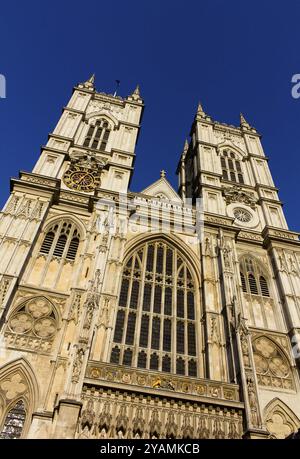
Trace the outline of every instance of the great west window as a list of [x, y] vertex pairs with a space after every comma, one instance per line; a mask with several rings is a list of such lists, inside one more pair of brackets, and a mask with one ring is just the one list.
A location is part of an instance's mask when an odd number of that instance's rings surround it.
[[138, 248], [125, 263], [122, 279], [110, 361], [114, 363], [183, 375], [198, 376], [197, 360], [196, 319], [194, 292], [195, 287], [191, 272], [186, 262], [176, 249], [163, 241], [157, 240], [146, 243]]

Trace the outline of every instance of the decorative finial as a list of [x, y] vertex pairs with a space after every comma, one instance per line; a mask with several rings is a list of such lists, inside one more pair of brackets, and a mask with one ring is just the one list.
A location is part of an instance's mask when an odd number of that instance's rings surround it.
[[167, 175], [166, 174], [165, 170], [161, 170], [160, 173], [160, 177], [163, 178]]
[[204, 119], [208, 121], [212, 121], [211, 117], [209, 115], [208, 116], [204, 110], [202, 105], [200, 101], [198, 104], [196, 115], [197, 118]]
[[95, 79], [95, 74], [94, 72], [88, 80], [88, 82], [94, 85]]
[[201, 102], [199, 102], [198, 105], [197, 111], [197, 115], [203, 117], [205, 116], [205, 113], [202, 106]]
[[90, 78], [86, 81], [82, 83], [79, 84], [79, 86], [84, 87], [84, 88], [94, 90], [95, 74], [92, 74]]
[[133, 93], [134, 94], [140, 96], [140, 87], [138, 83]]
[[189, 146], [189, 144], [187, 139], [185, 139], [184, 147], [183, 151], [186, 152], [188, 150]]
[[141, 100], [140, 89], [140, 85], [139, 87], [138, 83], [135, 89], [131, 95], [132, 96], [128, 96], [130, 97], [134, 100]]
[[247, 121], [246, 120], [243, 114], [241, 112], [240, 115], [240, 123], [241, 127], [249, 128], [251, 127]]

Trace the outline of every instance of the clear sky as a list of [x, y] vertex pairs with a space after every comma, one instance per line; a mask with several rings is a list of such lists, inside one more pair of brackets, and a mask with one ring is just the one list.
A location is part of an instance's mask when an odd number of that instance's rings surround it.
[[171, 183], [177, 187], [176, 165], [195, 112], [198, 100], [202, 101], [204, 108], [215, 120], [238, 125], [240, 111], [263, 135], [263, 143], [275, 182], [279, 189], [290, 228], [300, 231], [299, 212], [300, 190], [300, 131], [299, 126], [300, 100], [291, 97], [292, 75], [300, 72], [300, 4], [299, 0], [280, 2], [265, 0], [247, 2], [231, 0], [164, 0], [56, 1], [11, 1], [1, 3], [0, 30], [0, 74], [5, 75], [7, 83], [7, 99], [0, 99], [0, 151], [1, 155], [0, 180], [0, 204], [3, 204], [9, 192], [9, 177], [18, 175], [19, 170], [31, 170], [40, 152], [40, 146], [46, 143], [48, 133], [52, 131], [75, 84], [86, 79], [95, 71], [97, 90], [112, 93], [117, 79], [121, 80], [119, 95], [127, 96], [139, 82], [146, 105], [137, 150], [136, 168], [131, 186], [132, 191], [139, 191], [158, 178], [160, 169], [165, 169]]

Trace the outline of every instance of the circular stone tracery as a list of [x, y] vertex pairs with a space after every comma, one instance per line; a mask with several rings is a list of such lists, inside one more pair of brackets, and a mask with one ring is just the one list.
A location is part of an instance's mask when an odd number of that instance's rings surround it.
[[251, 221], [252, 220], [252, 216], [250, 212], [249, 212], [245, 209], [241, 208], [237, 208], [233, 210], [234, 217], [238, 220], [244, 223], [247, 223]]
[[11, 331], [17, 334], [33, 334], [37, 337], [43, 339], [49, 339], [53, 337], [57, 329], [56, 321], [52, 305], [46, 298], [32, 298], [15, 314], [12, 317], [9, 321], [9, 327]]

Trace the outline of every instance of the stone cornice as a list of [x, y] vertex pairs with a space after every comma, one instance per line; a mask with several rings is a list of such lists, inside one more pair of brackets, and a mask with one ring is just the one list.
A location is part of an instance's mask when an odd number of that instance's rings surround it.
[[263, 239], [260, 233], [261, 232], [254, 232], [250, 230], [245, 229], [240, 231], [237, 236], [237, 241], [240, 242], [244, 242], [257, 244], [262, 245], [263, 241]]
[[230, 125], [216, 121], [213, 121], [214, 129], [216, 130], [225, 131], [229, 131], [234, 134], [239, 135], [243, 138], [245, 134], [251, 135], [255, 135], [261, 138], [261, 134], [254, 128], [253, 127], [247, 128]]
[[48, 141], [51, 138], [56, 138], [60, 140], [63, 140], [69, 142], [73, 142], [73, 137], [69, 137], [63, 136], [59, 134], [56, 134], [52, 132], [50, 133], [48, 133]]
[[265, 197], [264, 198], [263, 196], [258, 199], [258, 204], [260, 204], [260, 205], [264, 202], [270, 202], [270, 203], [283, 205], [282, 201], [281, 201], [278, 199], [271, 198]]
[[83, 92], [88, 94], [92, 96], [92, 99], [98, 99], [106, 101], [113, 102], [116, 104], [120, 105], [124, 105], [125, 100], [127, 99], [120, 97], [122, 96], [114, 96], [111, 94], [107, 94], [99, 92], [98, 92], [94, 89], [89, 89], [82, 87], [76, 84], [73, 88], [73, 92], [76, 90], [80, 92]]
[[278, 192], [280, 190], [277, 187], [273, 186], [260, 184], [256, 184], [254, 188], [257, 190], [264, 189], [268, 191], [269, 191], [269, 190]]
[[218, 131], [217, 130], [225, 132], [230, 132], [243, 138], [245, 134], [250, 135], [259, 136], [257, 137], [261, 138], [261, 134], [254, 128], [252, 127], [248, 128], [231, 125], [214, 120], [210, 117], [208, 117], [204, 118], [196, 115], [192, 127], [191, 131], [197, 122], [213, 125], [214, 130]]
[[221, 183], [230, 186], [228, 187], [238, 186], [244, 189], [255, 192], [256, 190], [256, 186], [246, 184], [242, 184], [234, 182], [227, 180], [222, 179], [222, 181]]
[[289, 230], [277, 228], [276, 227], [266, 226], [262, 232], [262, 236], [264, 237], [264, 246], [268, 246], [271, 242], [276, 241], [284, 242], [290, 244], [300, 245], [299, 237], [300, 233], [297, 233]]
[[218, 191], [222, 191], [222, 186], [220, 185], [215, 185], [200, 181], [199, 183], [199, 187], [200, 186], [202, 190], [205, 189], [212, 189]]
[[[84, 384], [90, 384], [94, 386], [108, 387], [116, 389], [128, 390], [143, 393], [155, 397], [164, 397], [188, 400], [213, 404], [219, 404], [225, 406], [229, 405], [233, 407], [243, 408], [243, 404], [240, 400], [239, 395], [239, 386], [236, 384], [204, 379], [187, 377], [170, 374], [162, 374], [154, 371], [150, 371], [136, 368], [125, 368], [121, 366], [105, 363], [90, 361], [87, 366]], [[159, 380], [171, 381], [170, 388], [158, 387], [153, 387], [153, 381]]]
[[121, 154], [133, 157], [137, 156], [136, 155], [134, 152], [124, 151], [126, 150], [121, 150], [114, 148], [112, 148], [111, 151], [112, 154], [115, 153]]
[[62, 112], [66, 111], [70, 111], [70, 112], [82, 115], [84, 115], [85, 111], [76, 109], [68, 106], [64, 106], [62, 110], [64, 111]]
[[83, 208], [87, 210], [93, 209], [92, 208], [92, 199], [91, 201], [92, 196], [88, 195], [85, 195], [81, 193], [77, 193], [73, 191], [69, 191], [67, 190], [61, 189], [58, 198], [58, 203], [63, 203], [74, 206]]
[[58, 291], [56, 290], [52, 290], [50, 289], [37, 287], [36, 285], [27, 284], [26, 282], [20, 282], [19, 287], [22, 291], [25, 291], [29, 293], [33, 293], [33, 291], [36, 296], [37, 291], [39, 295], [48, 295], [56, 297], [55, 298], [59, 297], [62, 299], [66, 299], [66, 301], [69, 297], [69, 293], [56, 292]]
[[62, 150], [55, 148], [52, 147], [47, 145], [42, 145], [41, 148], [40, 154], [44, 153], [43, 152], [43, 151], [47, 151], [51, 153], [56, 153], [60, 154], [65, 157], [68, 156], [68, 150]]
[[267, 162], [269, 161], [269, 157], [268, 157], [264, 155], [263, 156], [261, 155], [256, 154], [252, 153], [249, 152], [248, 155], [248, 159], [251, 158], [256, 158], [262, 160], [266, 160]]
[[144, 102], [141, 98], [137, 101], [129, 99], [130, 95], [128, 97], [114, 96], [113, 94], [109, 94], [102, 92], [98, 92], [94, 89], [89, 89], [82, 87], [76, 84], [73, 88], [73, 92], [76, 91], [82, 92], [88, 94], [92, 96], [91, 99], [94, 100], [101, 100], [103, 101], [112, 103], [116, 105], [120, 105], [125, 106], [126, 103], [142, 107], [144, 106]]
[[220, 173], [210, 171], [203, 169], [202, 168], [199, 174], [198, 173], [196, 178], [198, 178], [198, 176], [202, 177], [200, 176], [204, 174], [206, 175], [210, 175], [216, 177], [222, 178], [222, 174]]
[[51, 194], [52, 196], [56, 195], [59, 189], [60, 185], [60, 179], [52, 178], [38, 174], [25, 172], [21, 170], [19, 174], [19, 179], [15, 178], [11, 178], [10, 184], [11, 192], [17, 186], [25, 188], [29, 188], [38, 190], [42, 191], [47, 195]]
[[224, 227], [227, 229], [232, 229], [230, 230], [237, 232], [241, 230], [239, 229], [241, 228], [233, 227], [233, 223], [234, 219], [226, 216], [220, 216], [219, 214], [215, 214], [204, 212], [204, 225], [210, 226]]

